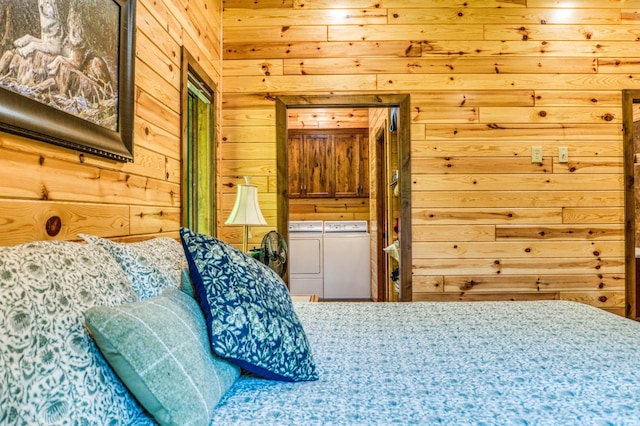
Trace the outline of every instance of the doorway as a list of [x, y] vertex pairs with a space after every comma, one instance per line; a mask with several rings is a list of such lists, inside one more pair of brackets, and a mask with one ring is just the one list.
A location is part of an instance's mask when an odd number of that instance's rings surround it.
[[[396, 111], [397, 135], [397, 151], [398, 221], [398, 258], [397, 262], [398, 300], [405, 301], [412, 301], [411, 258], [411, 181], [409, 110], [409, 95], [359, 95], [357, 96], [285, 96], [276, 98], [277, 148], [277, 183], [278, 231], [288, 239], [289, 205], [289, 160], [288, 147], [289, 133], [288, 118], [293, 109], [324, 108], [332, 109], [339, 108], [373, 108], [388, 109], [392, 108]], [[382, 286], [378, 286], [377, 290], [372, 288], [372, 297], [376, 300], [387, 300], [386, 291]], [[373, 214], [370, 219], [375, 222], [370, 227], [387, 229], [386, 223], [379, 223], [381, 216]], [[372, 238], [372, 253], [382, 253], [380, 238]], [[381, 200], [372, 198], [375, 205], [387, 205]], [[379, 275], [380, 268], [375, 266], [373, 273]], [[373, 164], [378, 164], [377, 157], [372, 157]], [[376, 143], [379, 137], [372, 135]], [[382, 169], [381, 173], [388, 169]]]
[[624, 181], [625, 189], [625, 236], [626, 316], [637, 320], [640, 313], [640, 300], [638, 296], [640, 292], [640, 270], [637, 266], [640, 253], [638, 233], [640, 229], [639, 223], [640, 219], [640, 96], [640, 90], [623, 90], [623, 115], [624, 131], [623, 150], [625, 177]]

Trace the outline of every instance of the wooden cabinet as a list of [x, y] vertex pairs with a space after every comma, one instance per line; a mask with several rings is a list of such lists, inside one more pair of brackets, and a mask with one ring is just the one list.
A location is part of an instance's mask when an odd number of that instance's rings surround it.
[[335, 152], [335, 197], [359, 197], [368, 196], [369, 192], [368, 187], [369, 182], [368, 145], [368, 135], [360, 133], [356, 134], [339, 134], [334, 136]]
[[288, 193], [290, 198], [302, 198], [304, 195], [304, 186], [303, 175], [302, 144], [303, 136], [300, 134], [289, 134], [288, 139], [288, 167]]
[[330, 197], [334, 193], [333, 186], [333, 158], [334, 146], [332, 136], [320, 134], [297, 134], [289, 134], [288, 145], [288, 163], [289, 197], [293, 198], [316, 197]]
[[334, 180], [332, 179], [334, 172], [334, 145], [332, 136], [318, 134], [303, 136], [302, 153], [302, 157], [304, 193], [304, 197], [331, 197], [334, 191]]
[[352, 130], [296, 131], [290, 131], [288, 139], [288, 163], [289, 197], [294, 198], [335, 197], [368, 197], [369, 170], [368, 157], [368, 129], [363, 129]]

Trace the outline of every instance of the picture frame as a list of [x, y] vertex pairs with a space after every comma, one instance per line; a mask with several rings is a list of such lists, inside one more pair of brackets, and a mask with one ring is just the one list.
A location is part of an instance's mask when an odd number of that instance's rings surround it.
[[21, 136], [46, 142], [74, 150], [124, 162], [133, 161], [135, 46], [135, 0], [29, 0], [20, 2], [9, 2], [4, 11], [0, 11], [0, 30], [12, 34], [12, 44], [0, 46], [0, 130]]

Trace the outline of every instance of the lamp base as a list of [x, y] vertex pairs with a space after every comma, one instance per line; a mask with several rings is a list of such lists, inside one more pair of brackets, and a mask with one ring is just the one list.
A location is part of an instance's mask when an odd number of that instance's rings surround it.
[[247, 253], [248, 251], [248, 225], [243, 225], [243, 253]]

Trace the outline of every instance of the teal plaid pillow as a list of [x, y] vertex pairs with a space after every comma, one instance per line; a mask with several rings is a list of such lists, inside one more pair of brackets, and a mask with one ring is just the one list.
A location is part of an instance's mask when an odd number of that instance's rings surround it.
[[111, 307], [90, 308], [85, 314], [87, 325], [102, 354], [133, 395], [161, 425], [178, 424], [208, 425], [214, 409], [220, 399], [239, 376], [239, 368], [213, 355], [209, 346], [204, 318], [198, 305], [193, 298], [174, 288], [168, 288], [161, 295], [138, 302]]

